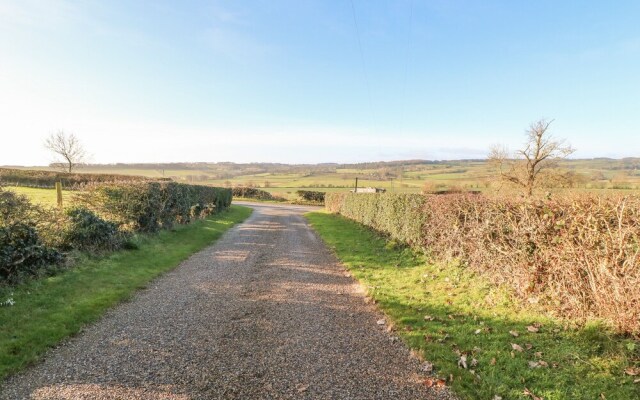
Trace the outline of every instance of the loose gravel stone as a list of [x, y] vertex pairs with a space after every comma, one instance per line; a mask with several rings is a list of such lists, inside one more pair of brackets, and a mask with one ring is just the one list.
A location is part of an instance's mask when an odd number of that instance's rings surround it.
[[42, 363], [8, 379], [0, 388], [0, 399], [159, 399], [174, 400], [213, 399], [454, 399], [446, 388], [427, 388], [420, 362], [378, 322], [385, 317], [371, 304], [367, 304], [361, 289], [307, 224], [302, 215], [309, 207], [251, 204], [255, 211], [247, 221], [231, 230], [215, 244], [194, 255], [173, 271], [154, 281], [130, 301], [115, 308], [76, 337], [49, 352]]

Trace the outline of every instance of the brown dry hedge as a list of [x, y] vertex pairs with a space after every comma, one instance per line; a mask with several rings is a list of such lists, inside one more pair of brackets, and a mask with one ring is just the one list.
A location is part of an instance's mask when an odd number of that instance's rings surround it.
[[437, 261], [457, 260], [498, 284], [508, 284], [522, 301], [540, 303], [559, 315], [583, 322], [590, 319], [604, 320], [621, 332], [640, 335], [640, 195], [607, 195], [576, 194], [544, 200], [532, 200], [520, 198], [495, 198], [461, 193], [444, 195], [331, 193], [326, 196], [326, 208], [371, 227], [424, 252]]

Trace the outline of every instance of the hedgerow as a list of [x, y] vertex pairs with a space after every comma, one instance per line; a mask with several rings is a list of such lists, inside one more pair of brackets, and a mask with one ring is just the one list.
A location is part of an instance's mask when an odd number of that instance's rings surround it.
[[167, 181], [170, 179], [160, 178], [152, 178], [137, 176], [110, 174], [70, 173], [39, 170], [28, 170], [5, 168], [0, 168], [0, 183], [9, 186], [20, 186], [42, 188], [54, 188], [56, 182], [61, 182], [64, 188], [73, 190], [80, 189], [85, 185], [99, 183], [128, 182]]
[[621, 332], [640, 334], [640, 197], [636, 195], [612, 196], [576, 195], [546, 200], [530, 200], [514, 198], [490, 198], [480, 195], [459, 194], [437, 195], [354, 194], [337, 193], [327, 195], [326, 208], [367, 225], [430, 255], [436, 261], [457, 260], [496, 283], [511, 285], [514, 294], [524, 301], [542, 304], [559, 315], [582, 321], [593, 318], [604, 320]]
[[278, 200], [278, 198], [274, 197], [271, 193], [260, 189], [249, 187], [234, 187], [232, 190], [233, 196], [236, 197], [247, 198], [261, 200]]
[[299, 190], [296, 192], [298, 196], [307, 201], [319, 203], [323, 204], [325, 199], [325, 192], [319, 191], [315, 191]]
[[195, 218], [203, 217], [214, 212], [226, 209], [231, 203], [231, 191], [227, 189], [183, 184], [171, 182], [130, 182], [128, 183], [94, 184], [89, 185], [75, 196], [74, 203], [88, 208], [106, 220], [117, 223], [122, 229], [130, 231], [151, 232], [171, 228], [174, 223], [187, 223]]
[[121, 182], [107, 184], [91, 183], [75, 195], [72, 208], [65, 210], [44, 208], [31, 204], [26, 197], [0, 189], [0, 282], [14, 283], [29, 275], [36, 275], [55, 266], [63, 260], [65, 251], [76, 250], [92, 253], [115, 250], [126, 244], [125, 240], [130, 232], [154, 232], [160, 229], [170, 229], [176, 223], [183, 224], [229, 207], [231, 203], [231, 191], [227, 189], [182, 184], [171, 182]]
[[341, 193], [328, 193], [325, 198], [325, 208], [331, 212], [339, 213], [349, 218], [389, 235], [394, 239], [408, 244], [415, 247], [419, 247], [422, 240], [422, 229], [425, 216], [423, 210], [427, 198], [423, 195], [417, 194], [363, 194]]
[[98, 216], [92, 211], [85, 208], [76, 206], [65, 211], [65, 213], [68, 218], [66, 226], [63, 233], [62, 242], [64, 247], [92, 252], [116, 250], [121, 247], [125, 238], [124, 234], [118, 230], [118, 225], [110, 221], [106, 221]]
[[63, 259], [62, 253], [46, 245], [42, 240], [36, 228], [38, 220], [41, 215], [42, 210], [30, 203], [26, 197], [4, 190], [0, 186], [0, 281], [15, 282], [25, 276], [37, 274], [51, 266], [60, 263]]

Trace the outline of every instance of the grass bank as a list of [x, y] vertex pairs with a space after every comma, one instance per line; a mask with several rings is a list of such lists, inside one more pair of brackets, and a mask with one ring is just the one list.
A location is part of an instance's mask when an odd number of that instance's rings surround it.
[[312, 225], [352, 273], [368, 290], [369, 294], [394, 323], [397, 333], [406, 343], [434, 365], [435, 373], [446, 380], [462, 398], [471, 399], [534, 399], [536, 395], [546, 400], [565, 399], [629, 399], [640, 398], [640, 366], [640, 343], [615, 335], [600, 325], [576, 327], [533, 310], [522, 308], [512, 302], [507, 292], [491, 285], [457, 265], [433, 265], [411, 250], [397, 246], [363, 226], [340, 216], [316, 212], [306, 215]]
[[162, 231], [155, 235], [138, 237], [138, 249], [120, 251], [101, 257], [87, 258], [79, 261], [73, 268], [51, 277], [34, 280], [12, 288], [3, 288], [0, 292], [0, 303], [5, 303], [0, 308], [0, 382], [5, 377], [38, 360], [47, 349], [79, 331], [85, 324], [95, 321], [109, 308], [131, 297], [136, 290], [143, 288], [153, 279], [175, 267], [189, 256], [215, 241], [228, 229], [247, 218], [251, 213], [251, 209], [233, 205], [230, 210], [187, 225], [179, 226], [173, 231]]

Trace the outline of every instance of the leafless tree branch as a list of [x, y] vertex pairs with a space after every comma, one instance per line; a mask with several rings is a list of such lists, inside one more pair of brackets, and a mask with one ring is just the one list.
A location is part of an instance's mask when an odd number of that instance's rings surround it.
[[497, 166], [501, 179], [514, 184], [523, 188], [528, 196], [532, 195], [534, 190], [539, 184], [539, 180], [543, 171], [555, 167], [558, 160], [567, 157], [575, 151], [572, 147], [563, 140], [556, 140], [548, 131], [553, 120], [549, 121], [542, 119], [531, 124], [526, 133], [527, 140], [523, 149], [517, 151], [512, 159], [505, 147], [495, 146], [491, 148], [488, 159], [492, 163]]
[[86, 159], [87, 154], [79, 140], [74, 134], [67, 135], [62, 130], [52, 134], [45, 140], [44, 147], [53, 152], [58, 159], [54, 165], [58, 165], [67, 172], [71, 173], [76, 168]]

